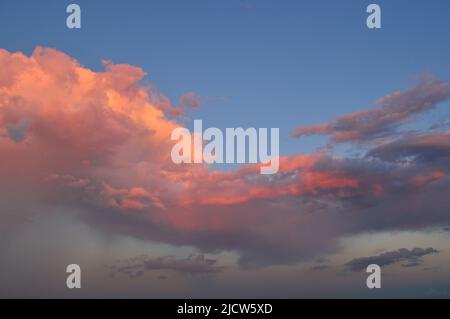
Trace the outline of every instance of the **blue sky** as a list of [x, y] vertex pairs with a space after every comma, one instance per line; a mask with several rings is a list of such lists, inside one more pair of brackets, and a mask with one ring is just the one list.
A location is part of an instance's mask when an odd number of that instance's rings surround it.
[[0, 4], [0, 42], [2, 47], [11, 51], [21, 51], [30, 54], [37, 45], [56, 48], [78, 59], [80, 63], [95, 70], [102, 70], [101, 60], [107, 59], [117, 63], [126, 63], [142, 67], [148, 74], [147, 79], [174, 102], [184, 93], [192, 91], [200, 96], [209, 98], [203, 107], [190, 117], [204, 119], [204, 127], [281, 127], [281, 153], [288, 154], [313, 151], [323, 139], [319, 137], [297, 140], [290, 139], [289, 133], [295, 126], [322, 123], [345, 113], [372, 107], [375, 100], [393, 91], [408, 87], [416, 76], [427, 71], [444, 80], [448, 80], [450, 67], [450, 29], [446, 18], [450, 5], [449, 1], [377, 1], [382, 10], [382, 30], [369, 30], [366, 26], [366, 8], [370, 1], [227, 1], [77, 1], [82, 10], [82, 30], [70, 30], [65, 27], [67, 1], [17, 1]]

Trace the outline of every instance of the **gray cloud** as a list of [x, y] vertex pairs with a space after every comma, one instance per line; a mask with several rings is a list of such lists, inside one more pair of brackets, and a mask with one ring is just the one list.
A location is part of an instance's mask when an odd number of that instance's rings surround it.
[[420, 265], [423, 261], [419, 258], [429, 254], [438, 253], [438, 251], [432, 248], [414, 248], [411, 250], [404, 248], [402, 248], [395, 251], [389, 251], [378, 255], [366, 257], [358, 258], [352, 260], [346, 263], [345, 265], [349, 270], [357, 272], [366, 269], [367, 266], [371, 264], [376, 264], [382, 267], [400, 262], [406, 262], [402, 265], [405, 267], [414, 267]]
[[[218, 266], [216, 260], [207, 258], [202, 254], [195, 255], [191, 255], [185, 258], [177, 258], [173, 256], [151, 257], [146, 255], [142, 255], [132, 258], [118, 261], [116, 264], [107, 266], [111, 272], [112, 277], [116, 274], [123, 274], [132, 278], [141, 276], [150, 271], [173, 271], [182, 274], [188, 275], [211, 274], [221, 272], [224, 270], [224, 266]], [[159, 275], [158, 279], [166, 279], [165, 275]]]

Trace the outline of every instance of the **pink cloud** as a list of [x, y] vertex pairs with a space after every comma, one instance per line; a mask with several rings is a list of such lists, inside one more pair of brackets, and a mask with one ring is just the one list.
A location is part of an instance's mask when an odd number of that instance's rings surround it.
[[201, 103], [201, 98], [196, 95], [192, 92], [188, 92], [184, 94], [179, 98], [179, 102], [182, 107], [185, 107], [191, 109], [197, 109], [201, 106], [202, 102]]
[[[248, 165], [231, 172], [216, 172], [206, 165], [172, 164], [170, 153], [173, 143], [170, 138], [172, 130], [181, 125], [166, 116], [173, 110], [169, 100], [140, 83], [146, 73], [142, 69], [125, 64], [104, 63], [105, 71], [95, 72], [82, 66], [75, 60], [56, 50], [38, 47], [30, 57], [0, 49], [0, 150], [2, 157], [0, 191], [8, 200], [8, 205], [15, 205], [10, 194], [20, 194], [20, 202], [42, 202], [84, 210], [86, 221], [115, 233], [123, 233], [140, 238], [185, 245], [193, 245], [205, 250], [229, 249], [241, 251], [243, 263], [268, 263], [300, 260], [332, 247], [337, 237], [366, 230], [402, 227], [415, 227], [415, 222], [408, 219], [408, 214], [419, 214], [417, 222], [426, 225], [446, 222], [450, 218], [428, 200], [439, 198], [441, 205], [447, 200], [443, 195], [448, 189], [448, 157], [445, 151], [446, 139], [435, 139], [433, 149], [438, 151], [427, 161], [418, 161], [407, 167], [389, 159], [402, 157], [404, 146], [412, 153], [430, 154], [429, 143], [413, 144], [421, 138], [411, 136], [411, 142], [381, 146], [364, 158], [351, 160], [320, 153], [280, 157], [279, 174], [270, 177], [259, 175], [259, 165]], [[429, 109], [448, 96], [447, 85], [438, 81], [427, 81], [412, 89], [389, 96], [380, 101], [382, 108], [345, 115], [332, 123], [305, 129], [298, 134], [333, 134], [339, 141], [374, 135], [380, 127], [389, 127], [406, 119], [409, 115]], [[420, 198], [432, 190], [432, 194], [413, 207], [409, 207], [411, 193]], [[427, 217], [418, 213], [427, 205]]]
[[330, 135], [332, 142], [364, 141], [391, 133], [399, 126], [409, 120], [415, 115], [431, 110], [438, 104], [447, 100], [450, 96], [450, 89], [447, 83], [439, 80], [435, 80], [428, 76], [422, 78], [419, 84], [412, 88], [399, 92], [395, 92], [377, 100], [376, 104], [382, 107], [355, 112], [342, 116], [331, 122], [322, 124], [296, 128], [292, 133], [293, 137], [299, 138], [303, 136], [318, 135]]

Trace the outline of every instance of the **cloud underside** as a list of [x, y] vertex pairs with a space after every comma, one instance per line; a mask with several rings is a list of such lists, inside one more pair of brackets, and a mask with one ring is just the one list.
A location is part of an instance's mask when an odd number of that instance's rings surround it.
[[155, 271], [160, 272], [173, 272], [185, 275], [199, 275], [221, 273], [225, 267], [217, 265], [217, 261], [214, 259], [207, 258], [202, 254], [198, 254], [196, 255], [191, 255], [185, 258], [177, 258], [173, 256], [151, 257], [146, 255], [142, 255], [129, 259], [117, 261], [117, 262], [108, 266], [111, 276], [114, 276], [120, 274], [133, 278], [142, 276], [149, 272]]
[[[62, 208], [77, 208], [86, 223], [114, 234], [125, 234], [136, 238], [180, 245], [191, 245], [205, 252], [224, 250], [238, 251], [241, 265], [262, 265], [300, 261], [333, 249], [337, 238], [370, 231], [422, 229], [426, 227], [450, 224], [449, 131], [425, 131], [400, 134], [397, 129], [413, 115], [431, 110], [449, 98], [449, 89], [446, 83], [430, 78], [423, 79], [418, 85], [402, 92], [397, 92], [379, 100], [379, 108], [345, 116], [323, 126], [297, 129], [295, 135], [327, 134], [337, 141], [367, 140], [388, 137], [381, 142], [374, 143], [365, 155], [355, 158], [337, 157], [325, 152], [280, 157], [280, 173], [269, 177], [260, 175], [259, 165], [248, 165], [231, 172], [215, 172], [206, 164], [176, 165], [169, 159], [172, 146], [170, 134], [174, 128], [182, 126], [169, 115], [173, 110], [160, 103], [171, 103], [139, 82], [146, 75], [140, 68], [124, 64], [105, 63], [105, 71], [95, 72], [82, 66], [75, 60], [56, 50], [38, 47], [31, 56], [0, 50], [0, 149], [2, 156], [0, 191], [2, 229], [13, 229], [11, 218], [7, 218], [4, 212], [22, 214], [37, 203]], [[195, 95], [189, 95], [180, 100], [187, 107], [196, 108]]]

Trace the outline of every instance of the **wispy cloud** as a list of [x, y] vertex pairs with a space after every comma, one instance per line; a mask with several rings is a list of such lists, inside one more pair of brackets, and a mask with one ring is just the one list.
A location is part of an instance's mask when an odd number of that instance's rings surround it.
[[207, 258], [202, 254], [195, 255], [191, 255], [185, 258], [177, 258], [173, 256], [151, 257], [143, 255], [128, 259], [119, 261], [115, 264], [107, 266], [111, 275], [122, 274], [132, 278], [142, 276], [147, 272], [156, 271], [171, 271], [186, 275], [194, 275], [218, 273], [224, 271], [225, 267], [217, 265], [217, 261], [214, 259]]
[[447, 83], [442, 81], [433, 79], [429, 76], [425, 76], [418, 85], [400, 92], [396, 92], [388, 95], [376, 101], [379, 108], [365, 110], [352, 113], [339, 117], [330, 123], [301, 127], [296, 128], [291, 134], [297, 138], [304, 136], [315, 135], [328, 135], [334, 143], [356, 141], [365, 141], [379, 137], [382, 137], [395, 131], [400, 125], [404, 124], [416, 115], [433, 109], [438, 104], [449, 99], [450, 95], [450, 89]]
[[395, 251], [389, 251], [378, 255], [366, 257], [358, 258], [352, 260], [345, 264], [345, 265], [349, 270], [358, 272], [366, 269], [368, 265], [372, 264], [376, 264], [382, 267], [401, 262], [403, 262], [403, 267], [415, 267], [421, 265], [422, 261], [421, 257], [431, 254], [438, 253], [438, 251], [432, 248], [414, 248], [410, 250], [402, 248]]
[[197, 109], [201, 106], [202, 102], [201, 98], [194, 93], [192, 92], [188, 92], [184, 94], [179, 98], [179, 103], [181, 107], [187, 108], [192, 110]]

